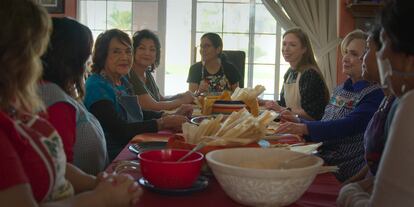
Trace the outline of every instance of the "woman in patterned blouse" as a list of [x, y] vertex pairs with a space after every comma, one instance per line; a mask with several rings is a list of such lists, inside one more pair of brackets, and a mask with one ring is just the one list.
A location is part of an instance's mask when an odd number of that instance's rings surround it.
[[189, 84], [189, 91], [196, 93], [203, 93], [209, 95], [216, 95], [226, 90], [229, 91], [234, 91], [238, 87], [241, 76], [235, 66], [227, 60], [226, 56], [222, 54], [223, 48], [223, 42], [220, 36], [215, 33], [204, 33], [200, 40], [200, 54], [203, 61], [193, 64], [190, 68], [187, 80]]
[[320, 120], [323, 114], [324, 110], [329, 98], [329, 94], [327, 86], [314, 57], [314, 54], [308, 37], [300, 28], [295, 28], [287, 31], [283, 36], [282, 54], [286, 62], [289, 62], [290, 67], [284, 76], [284, 84], [280, 96], [280, 100], [276, 102], [267, 100], [265, 104], [268, 109], [272, 109], [276, 111], [282, 111], [288, 109], [302, 118], [309, 120]]

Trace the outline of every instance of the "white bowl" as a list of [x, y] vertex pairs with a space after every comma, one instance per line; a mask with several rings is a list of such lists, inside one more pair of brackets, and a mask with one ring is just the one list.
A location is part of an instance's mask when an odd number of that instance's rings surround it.
[[302, 194], [306, 191], [314, 179], [324, 161], [321, 158], [310, 155], [304, 158], [295, 160], [289, 163], [289, 169], [277, 169], [277, 166], [287, 159], [304, 155], [301, 153], [283, 149], [241, 148], [230, 148], [210, 152], [206, 155], [206, 159], [216, 178], [228, 196], [239, 203], [251, 206], [284, 206], [292, 203], [299, 199]]

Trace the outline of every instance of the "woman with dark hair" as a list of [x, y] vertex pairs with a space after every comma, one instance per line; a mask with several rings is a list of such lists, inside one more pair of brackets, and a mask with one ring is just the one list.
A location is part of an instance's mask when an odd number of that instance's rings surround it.
[[[149, 30], [142, 30], [134, 33], [133, 38], [133, 50], [134, 58], [132, 68], [128, 75], [128, 81], [132, 84], [134, 92], [138, 97], [139, 102], [142, 108], [148, 110], [171, 110], [179, 107], [184, 104], [191, 104], [193, 100], [192, 92], [188, 92], [176, 95], [172, 97], [165, 97], [160, 94], [159, 89], [151, 73], [158, 67], [160, 60], [161, 46], [157, 35]], [[185, 106], [191, 108], [189, 106]]]
[[306, 33], [301, 28], [294, 28], [287, 31], [283, 34], [282, 51], [283, 56], [290, 65], [290, 67], [284, 76], [284, 83], [280, 95], [280, 99], [278, 102], [270, 101], [265, 101], [265, 107], [279, 112], [287, 109], [302, 118], [309, 120], [319, 120], [322, 118], [325, 107], [327, 105], [329, 98], [329, 92], [324, 79], [314, 57], [314, 54], [310, 40]]
[[147, 132], [156, 132], [159, 130], [168, 129], [176, 131], [181, 130], [181, 124], [187, 121], [186, 117], [179, 115], [163, 115], [162, 113], [142, 110], [138, 102], [137, 96], [133, 94], [132, 87], [126, 77], [131, 67], [132, 59], [132, 54], [131, 41], [128, 35], [120, 30], [116, 29], [112, 29], [104, 32], [99, 35], [96, 41], [93, 53], [92, 75], [86, 80], [86, 93], [84, 102], [88, 110], [95, 115], [104, 129], [109, 157], [112, 160], [125, 146], [135, 135]]
[[221, 37], [215, 33], [206, 33], [201, 37], [200, 50], [202, 61], [194, 64], [190, 68], [187, 80], [189, 84], [189, 90], [194, 93], [201, 94], [199, 93], [216, 94], [225, 90], [234, 91], [239, 85], [240, 77], [241, 77], [234, 65], [228, 62], [222, 53], [223, 47], [223, 43]]
[[380, 50], [377, 54], [377, 58], [382, 86], [395, 96], [399, 98], [399, 102], [390, 127], [385, 147], [376, 176], [362, 182], [352, 183], [347, 185], [342, 188], [337, 202], [339, 206], [353, 207], [372, 206], [378, 207], [401, 206], [412, 206], [414, 195], [414, 181], [413, 177], [414, 171], [414, 162], [410, 153], [413, 151], [414, 145], [413, 133], [414, 111], [414, 32], [409, 26], [413, 18], [414, 2], [403, 0], [391, 0], [386, 3], [381, 14], [381, 24], [383, 28], [380, 37], [382, 45]]
[[342, 182], [355, 175], [364, 165], [364, 152], [363, 135], [368, 124], [384, 96], [382, 91], [378, 84], [367, 81], [362, 79], [362, 57], [365, 51], [367, 34], [360, 30], [355, 30], [347, 35], [344, 39], [341, 44], [343, 72], [349, 77], [344, 83], [336, 87], [331, 97], [329, 104], [326, 106], [324, 115], [320, 121], [309, 121], [297, 118], [290, 111], [286, 110], [281, 113], [281, 119], [286, 122], [281, 124], [275, 133], [289, 133], [301, 135], [308, 141], [313, 142], [324, 142], [317, 155], [321, 156], [328, 165], [336, 165], [340, 168], [335, 174], [336, 178]]
[[52, 29], [49, 15], [46, 10], [30, 0], [1, 0], [0, 5], [0, 20], [2, 27], [0, 31], [0, 60], [1, 64], [0, 71], [0, 118], [0, 196], [1, 206], [23, 206], [27, 207], [48, 206], [130, 206], [137, 202], [141, 192], [136, 182], [130, 176], [120, 175], [102, 176], [98, 179], [94, 176], [87, 175], [66, 161], [65, 155], [60, 136], [51, 124], [43, 118], [47, 115], [43, 111], [43, 105], [37, 93], [37, 85], [42, 72], [40, 57], [47, 48], [50, 33]]
[[89, 174], [95, 175], [104, 170], [108, 161], [105, 138], [103, 131], [99, 122], [94, 116], [87, 111], [83, 104], [85, 64], [91, 53], [93, 41], [91, 32], [89, 28], [79, 23], [75, 20], [67, 18], [53, 18], [53, 30], [47, 51], [42, 57], [44, 69], [43, 74], [43, 81], [40, 85], [40, 95], [47, 107], [48, 113], [48, 119], [61, 135], [65, 150], [67, 160]]

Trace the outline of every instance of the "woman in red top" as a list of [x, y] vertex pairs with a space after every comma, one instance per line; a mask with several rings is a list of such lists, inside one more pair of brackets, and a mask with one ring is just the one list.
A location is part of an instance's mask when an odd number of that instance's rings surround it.
[[43, 117], [43, 113], [36, 113], [44, 109], [36, 93], [36, 85], [41, 73], [41, 66], [39, 56], [45, 51], [51, 29], [50, 19], [46, 11], [30, 0], [1, 0], [0, 5], [0, 19], [3, 28], [0, 32], [0, 74], [0, 135], [0, 200], [2, 206], [129, 206], [138, 200], [140, 191], [135, 182], [126, 175], [103, 176], [99, 179], [85, 174], [71, 165], [66, 163], [66, 158], [60, 137], [56, 131]]

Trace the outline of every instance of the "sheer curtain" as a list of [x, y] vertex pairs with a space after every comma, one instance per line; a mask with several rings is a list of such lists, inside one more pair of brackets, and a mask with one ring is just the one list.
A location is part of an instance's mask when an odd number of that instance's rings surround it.
[[336, 85], [336, 65], [337, 47], [340, 41], [337, 34], [337, 1], [329, 0], [277, 0], [262, 0], [265, 6], [273, 16], [281, 25], [286, 30], [293, 27], [300, 27], [307, 33], [312, 43], [316, 57], [322, 73], [324, 76], [330, 92]]

